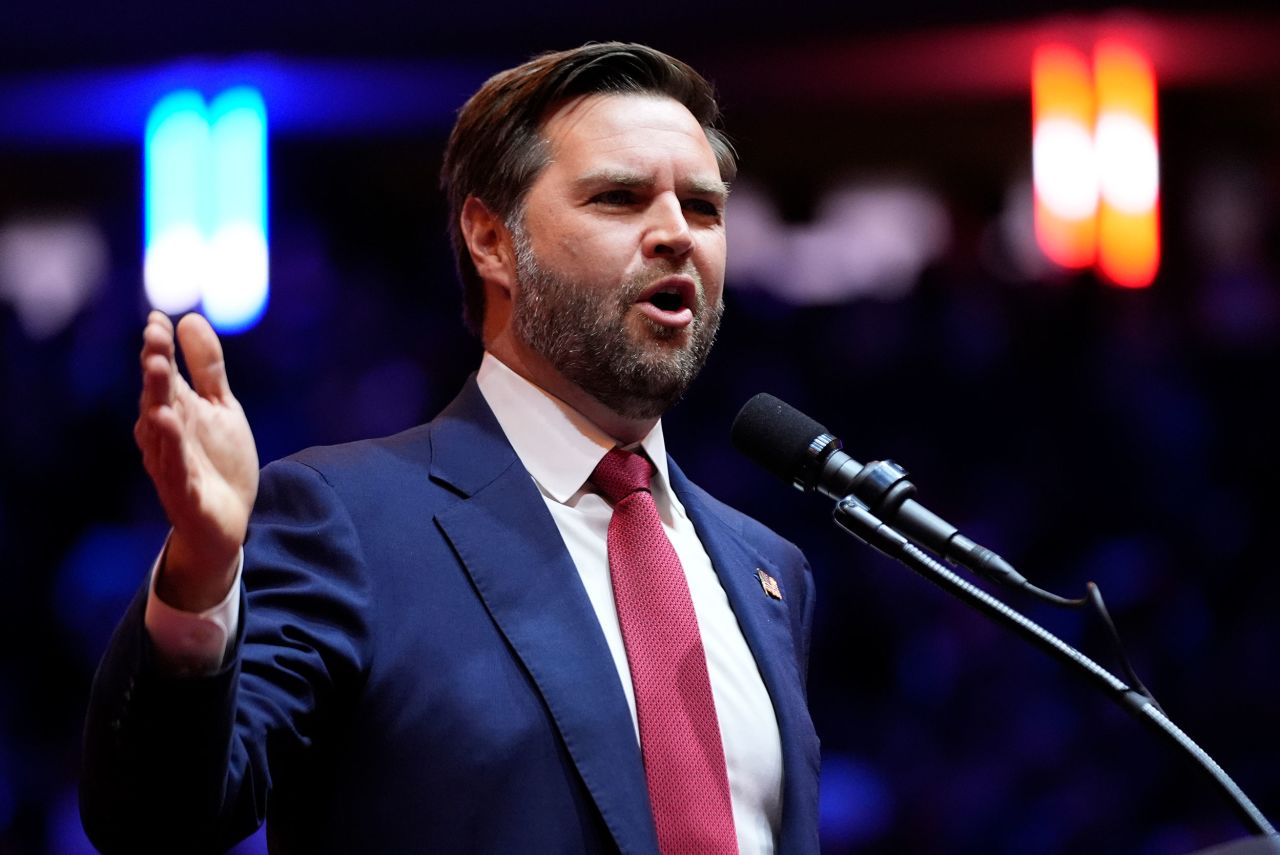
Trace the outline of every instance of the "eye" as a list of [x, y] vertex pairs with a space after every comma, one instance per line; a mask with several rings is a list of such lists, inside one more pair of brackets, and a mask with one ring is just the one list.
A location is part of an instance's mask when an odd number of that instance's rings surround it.
[[599, 193], [591, 198], [590, 202], [611, 206], [627, 206], [635, 204], [637, 200], [634, 192], [626, 189], [613, 189]]
[[683, 202], [685, 209], [698, 215], [716, 219], [718, 220], [721, 215], [721, 209], [718, 204], [708, 199], [693, 198], [688, 199]]

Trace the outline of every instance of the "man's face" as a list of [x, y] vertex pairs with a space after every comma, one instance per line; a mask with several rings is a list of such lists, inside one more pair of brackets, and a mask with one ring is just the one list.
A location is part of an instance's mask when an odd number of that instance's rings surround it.
[[721, 314], [726, 249], [723, 214], [726, 193], [713, 152], [699, 124], [684, 106], [671, 99], [638, 95], [591, 95], [569, 103], [547, 121], [543, 130], [550, 143], [550, 161], [528, 191], [520, 220], [512, 225], [517, 260], [514, 326], [517, 337], [553, 365], [560, 374], [620, 415], [630, 418], [656, 418], [678, 399], [701, 368], [711, 348]]

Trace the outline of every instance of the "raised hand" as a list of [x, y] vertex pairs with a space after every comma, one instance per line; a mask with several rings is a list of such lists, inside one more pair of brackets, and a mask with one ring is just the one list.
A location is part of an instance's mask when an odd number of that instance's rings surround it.
[[177, 324], [177, 335], [191, 380], [189, 385], [177, 368], [174, 326], [165, 314], [153, 310], [144, 329], [141, 356], [143, 387], [134, 435], [145, 466], [173, 528], [163, 568], [157, 581], [157, 595], [172, 606], [189, 611], [202, 611], [220, 602], [229, 591], [258, 487], [258, 458], [250, 426], [228, 383], [221, 344], [206, 319], [196, 314], [185, 315]]

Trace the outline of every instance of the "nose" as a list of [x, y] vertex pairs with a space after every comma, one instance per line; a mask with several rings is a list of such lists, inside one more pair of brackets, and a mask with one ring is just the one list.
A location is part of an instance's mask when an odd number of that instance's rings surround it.
[[681, 203], [673, 194], [667, 193], [656, 198], [650, 207], [643, 242], [643, 250], [646, 257], [670, 257], [679, 258], [689, 253], [694, 248], [694, 240]]

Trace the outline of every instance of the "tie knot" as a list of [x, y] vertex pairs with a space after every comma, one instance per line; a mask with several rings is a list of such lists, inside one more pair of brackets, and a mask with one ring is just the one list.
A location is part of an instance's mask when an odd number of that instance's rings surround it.
[[653, 466], [649, 460], [643, 455], [615, 448], [607, 453], [594, 470], [590, 480], [595, 486], [612, 504], [616, 504], [629, 495], [637, 491], [649, 489]]

